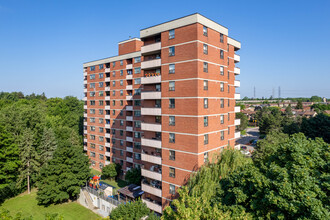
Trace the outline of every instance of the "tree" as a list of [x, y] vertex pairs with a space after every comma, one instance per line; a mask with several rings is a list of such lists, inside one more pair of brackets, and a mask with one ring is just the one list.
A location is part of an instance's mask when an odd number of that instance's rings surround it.
[[53, 154], [57, 146], [55, 135], [52, 129], [50, 128], [45, 127], [39, 148], [40, 152], [40, 162], [41, 166], [42, 166], [48, 162], [53, 156]]
[[321, 113], [314, 117], [308, 119], [304, 118], [303, 119], [301, 125], [301, 132], [303, 132], [306, 136], [315, 139], [313, 138], [319, 137], [323, 138], [327, 143], [330, 143], [330, 116]]
[[119, 205], [119, 206], [111, 211], [110, 215], [110, 219], [119, 220], [139, 220], [143, 218], [143, 217], [150, 216], [146, 219], [152, 220], [150, 219], [157, 219], [157, 218], [154, 213], [150, 211], [150, 209], [146, 206], [147, 205], [140, 200], [142, 199], [137, 200], [137, 201]]
[[302, 101], [300, 100], [298, 100], [296, 107], [296, 109], [303, 109]]
[[107, 178], [112, 178], [110, 179], [117, 177], [119, 173], [118, 173], [116, 168], [117, 166], [117, 164], [116, 163], [112, 163], [108, 165], [104, 167], [103, 166], [102, 173], [102, 177]]
[[248, 119], [246, 115], [243, 113], [240, 112], [236, 113], [236, 119], [240, 119], [240, 125], [238, 126], [238, 130], [241, 131], [245, 130], [247, 128], [248, 124]]
[[23, 133], [23, 135], [19, 144], [20, 152], [21, 168], [20, 166], [19, 172], [20, 172], [18, 181], [17, 185], [21, 185], [24, 179], [26, 179], [28, 192], [30, 195], [30, 189], [31, 177], [35, 176], [39, 170], [39, 157], [34, 146], [33, 145], [34, 140], [34, 136], [33, 132], [29, 129], [26, 129]]
[[312, 96], [310, 99], [311, 102], [322, 102], [322, 100], [323, 102], [322, 97], [316, 96]]
[[278, 132], [282, 131], [282, 125], [283, 117], [281, 112], [278, 107], [265, 107], [260, 110], [257, 111], [256, 116], [258, 121], [260, 134], [267, 134], [272, 131], [276, 131]]
[[130, 184], [134, 184], [139, 185], [141, 184], [141, 169], [137, 168], [134, 168], [128, 171], [127, 172], [125, 176], [125, 180]]
[[61, 203], [70, 200], [76, 199], [80, 191], [81, 186], [85, 185], [85, 184], [89, 178], [90, 173], [89, 164], [89, 160], [82, 150], [80, 146], [70, 145], [68, 141], [65, 145], [59, 145], [56, 150], [53, 157], [46, 166], [41, 169], [40, 174], [38, 185], [37, 199], [39, 204], [43, 205], [47, 205], [55, 203]]
[[293, 116], [291, 105], [289, 104], [285, 109], [285, 115], [289, 117]]

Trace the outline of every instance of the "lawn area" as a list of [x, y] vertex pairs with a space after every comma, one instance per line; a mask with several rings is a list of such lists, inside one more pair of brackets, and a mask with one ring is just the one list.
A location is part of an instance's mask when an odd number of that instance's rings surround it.
[[76, 202], [73, 202], [56, 205], [52, 205], [48, 207], [39, 206], [37, 205], [36, 194], [37, 190], [35, 189], [29, 194], [22, 194], [10, 199], [5, 201], [0, 207], [1, 209], [3, 208], [9, 210], [11, 215], [14, 216], [16, 213], [21, 212], [23, 217], [27, 217], [32, 216], [34, 220], [44, 220], [45, 214], [48, 213], [52, 214], [53, 213], [57, 213], [62, 216], [63, 216], [64, 220], [74, 220], [78, 219], [83, 220], [92, 220], [100, 218], [97, 214], [82, 206]]

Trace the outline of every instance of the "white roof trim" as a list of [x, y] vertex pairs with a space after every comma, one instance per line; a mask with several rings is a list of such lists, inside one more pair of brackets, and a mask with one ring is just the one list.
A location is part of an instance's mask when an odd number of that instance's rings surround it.
[[233, 39], [229, 37], [228, 36], [228, 41], [227, 39], [228, 44], [233, 45], [235, 47], [240, 49], [241, 47], [241, 43], [240, 42]]
[[106, 63], [110, 63], [114, 61], [117, 61], [132, 58], [136, 57], [141, 56], [141, 52], [139, 51], [137, 52], [135, 52], [122, 55], [98, 60], [89, 62], [83, 64], [83, 67], [87, 67], [97, 65]]

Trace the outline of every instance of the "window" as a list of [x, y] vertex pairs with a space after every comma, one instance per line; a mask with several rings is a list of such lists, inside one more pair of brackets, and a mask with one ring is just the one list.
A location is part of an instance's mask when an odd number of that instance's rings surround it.
[[222, 66], [220, 66], [220, 75], [224, 75], [224, 67]]
[[134, 137], [137, 138], [141, 138], [141, 133], [139, 132], [134, 132]]
[[141, 79], [140, 78], [136, 78], [135, 80], [134, 78], [134, 84], [141, 84]]
[[120, 86], [123, 86], [123, 80], [120, 80]]
[[161, 84], [156, 84], [155, 87], [156, 87], [156, 91], [161, 91]]
[[169, 160], [175, 160], [175, 151], [171, 150], [169, 150]]
[[99, 123], [102, 124], [103, 124], [103, 118], [99, 118]]
[[99, 154], [99, 157], [102, 161], [104, 159], [104, 155], [103, 154]]
[[[115, 115], [115, 110], [112, 110], [112, 114]], [[114, 100], [113, 99], [113, 101], [114, 101]]]
[[90, 126], [90, 130], [93, 131], [95, 131], [95, 126]]
[[173, 46], [171, 47], [169, 47], [169, 56], [174, 56], [175, 54], [175, 47]]
[[113, 81], [113, 87], [115, 87], [116, 83], [116, 81]]
[[90, 109], [90, 114], [95, 114], [95, 109]]
[[95, 66], [91, 66], [90, 69], [90, 71], [94, 71], [95, 70]]
[[122, 120], [120, 120], [120, 126], [123, 126], [124, 125], [124, 121]]
[[173, 29], [171, 30], [169, 30], [169, 39], [171, 39], [175, 38], [175, 30]]
[[175, 168], [170, 167], [169, 170], [169, 177], [171, 177], [175, 178]]
[[112, 92], [114, 97], [115, 96], [115, 92], [117, 91], [113, 90]]
[[124, 133], [123, 130], [120, 130], [120, 136], [123, 136]]
[[229, 57], [227, 59], [227, 65], [229, 65], [230, 64]]
[[221, 32], [220, 34], [220, 42], [223, 43], [224, 41], [224, 36]]
[[134, 59], [134, 63], [140, 63], [141, 61], [141, 57], [135, 57]]
[[95, 105], [95, 101], [93, 99], [91, 102], [90, 100], [90, 105]]
[[123, 100], [120, 100], [120, 106], [123, 106]]
[[120, 156], [123, 156], [123, 150], [120, 150]]
[[99, 88], [102, 88], [104, 84], [103, 82], [99, 82]]
[[220, 115], [220, 123], [223, 124], [224, 124], [224, 115]]
[[175, 91], [175, 82], [174, 81], [170, 81], [169, 84], [169, 91]]
[[90, 83], [90, 88], [95, 88], [95, 83]]
[[139, 117], [141, 116], [141, 111], [139, 110], [135, 110], [134, 112], [134, 116]]
[[99, 91], [99, 95], [101, 98], [104, 94], [104, 91]]
[[134, 121], [134, 127], [139, 128], [141, 128], [141, 121]]
[[203, 53], [207, 55], [208, 53], [208, 45], [207, 44], [203, 44]]
[[115, 144], [116, 140], [117, 139], [112, 139], [112, 143]]
[[95, 149], [95, 144], [92, 144], [91, 142], [90, 147], [94, 149]]
[[123, 76], [123, 70], [120, 70], [120, 76]]
[[140, 95], [141, 93], [141, 89], [135, 89], [134, 92], [135, 95]]
[[141, 143], [137, 142], [134, 142], [134, 148], [139, 149], [141, 149]]
[[230, 121], [230, 113], [228, 113], [228, 119], [226, 120]]
[[204, 116], [204, 127], [207, 127], [208, 125], [208, 116]]
[[171, 184], [169, 184], [169, 192], [171, 195], [175, 195], [175, 185]]
[[123, 96], [123, 90], [120, 90], [120, 96]]
[[230, 79], [230, 72], [228, 70], [228, 79]]
[[95, 79], [95, 74], [90, 74], [90, 78], [91, 80]]
[[99, 115], [103, 115], [103, 109], [99, 109]]
[[220, 134], [220, 139], [223, 140], [224, 140], [224, 131], [221, 131]]
[[204, 144], [208, 144], [208, 134], [204, 134]]
[[224, 108], [224, 99], [220, 99], [220, 107], [223, 108]]
[[173, 133], [169, 133], [169, 142], [171, 143], [175, 143], [175, 134]]
[[224, 59], [224, 51], [222, 50], [220, 50], [220, 59]]
[[141, 73], [141, 68], [139, 67], [135, 68], [134, 69], [134, 73], [137, 74]]
[[141, 160], [141, 154], [137, 153], [134, 153], [134, 158], [137, 160]]
[[171, 74], [175, 73], [175, 64], [169, 64], [169, 73]]
[[94, 97], [95, 96], [95, 92], [90, 92], [90, 97]]
[[204, 155], [204, 163], [207, 163], [208, 161], [208, 152], [205, 152]]
[[204, 108], [208, 108], [208, 98], [204, 98]]
[[141, 106], [141, 100], [134, 100], [134, 106]]
[[114, 68], [116, 63], [115, 61], [112, 63], [113, 65]]
[[104, 76], [104, 73], [99, 73], [99, 77], [101, 80]]
[[104, 101], [103, 100], [99, 100], [99, 106], [103, 106], [104, 105]]
[[90, 152], [90, 156], [93, 157], [95, 157], [95, 152]]
[[203, 71], [207, 73], [208, 71], [208, 64], [209, 63], [205, 62], [203, 64]]
[[175, 126], [175, 116], [169, 116], [169, 125], [171, 126]]
[[228, 85], [228, 93], [230, 93], [230, 85]]
[[95, 140], [95, 135], [90, 135], [90, 139], [93, 140]]
[[113, 106], [115, 106], [115, 100], [112, 100]]
[[99, 70], [103, 69], [104, 68], [104, 64], [99, 64]]
[[230, 107], [230, 100], [228, 98], [228, 107]]
[[112, 129], [112, 134], [115, 135], [116, 131], [115, 129]]
[[123, 64], [123, 60], [120, 60], [120, 66], [124, 65]]
[[228, 135], [230, 135], [230, 127], [228, 127]]
[[93, 123], [95, 122], [95, 118], [90, 118], [90, 122]]
[[203, 26], [203, 34], [204, 36], [208, 36], [208, 30], [206, 26]]
[[123, 111], [121, 110], [119, 114], [121, 116], [123, 116]]
[[116, 73], [114, 70], [112, 75], [114, 76], [112, 77], [115, 77]]
[[175, 108], [175, 99], [170, 98], [169, 101], [169, 108]]
[[208, 90], [208, 80], [204, 80], [203, 83], [204, 90]]
[[224, 90], [224, 83], [222, 81], [220, 84], [220, 91], [223, 92]]

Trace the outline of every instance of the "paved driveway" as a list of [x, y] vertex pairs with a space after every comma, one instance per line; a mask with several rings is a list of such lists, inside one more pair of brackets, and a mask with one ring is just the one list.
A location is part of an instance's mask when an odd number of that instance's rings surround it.
[[258, 140], [260, 135], [259, 132], [259, 128], [257, 127], [253, 127], [255, 128], [247, 128], [246, 131], [247, 134], [243, 136], [241, 136], [238, 140], [237, 138], [237, 143], [241, 145], [241, 149], [243, 145], [244, 146], [247, 148], [247, 151], [252, 152], [255, 150], [254, 146], [248, 145], [252, 140]]

